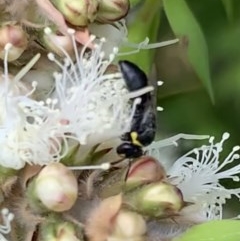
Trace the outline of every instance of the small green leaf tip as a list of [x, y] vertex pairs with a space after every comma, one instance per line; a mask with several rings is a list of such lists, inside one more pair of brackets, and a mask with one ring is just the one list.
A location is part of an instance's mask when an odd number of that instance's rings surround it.
[[240, 221], [238, 220], [214, 220], [216, 221], [211, 221], [206, 223], [194, 226], [181, 236], [177, 238], [173, 239], [173, 241], [239, 241], [240, 239]]

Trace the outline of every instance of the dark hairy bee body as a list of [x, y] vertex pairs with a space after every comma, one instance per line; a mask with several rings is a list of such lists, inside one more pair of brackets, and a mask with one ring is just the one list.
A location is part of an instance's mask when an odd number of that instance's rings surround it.
[[[151, 93], [145, 93], [137, 98], [141, 98], [141, 103], [137, 104], [135, 112], [132, 120], [131, 127], [130, 131], [126, 133], [121, 137], [122, 142], [117, 148], [117, 153], [122, 156], [126, 158], [136, 158], [142, 156], [143, 152], [142, 147], [151, 144], [155, 137], [156, 127], [156, 117]], [[130, 92], [138, 90], [148, 86], [148, 80], [146, 74], [136, 65], [128, 61], [120, 61], [119, 66], [127, 87]]]

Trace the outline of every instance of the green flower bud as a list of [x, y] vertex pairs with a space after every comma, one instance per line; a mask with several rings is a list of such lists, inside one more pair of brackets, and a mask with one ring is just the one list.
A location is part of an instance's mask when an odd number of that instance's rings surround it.
[[94, 21], [96, 17], [98, 5], [98, 0], [53, 0], [53, 3], [57, 9], [61, 12], [66, 20], [71, 24], [77, 26], [86, 26], [90, 23]]
[[10, 62], [15, 60], [18, 59], [27, 47], [28, 43], [27, 35], [26, 34], [20, 26], [11, 24], [3, 25], [0, 29], [0, 37], [1, 35], [0, 42], [0, 58], [4, 60], [5, 52], [5, 46], [10, 43], [12, 45], [8, 53], [8, 58], [6, 59]]
[[128, 172], [128, 174], [126, 180], [126, 190], [128, 190], [140, 185], [144, 184], [158, 181], [162, 180], [166, 177], [166, 173], [163, 167], [160, 163], [160, 162], [153, 158], [153, 157], [148, 156], [144, 156], [140, 158], [137, 161], [132, 164]]
[[168, 183], [162, 182], [158, 182], [156, 183], [148, 184], [133, 191], [127, 194], [124, 199], [124, 203], [126, 203], [129, 208], [132, 208], [143, 215], [147, 215], [153, 217], [162, 218], [175, 215], [183, 208], [185, 204], [183, 198], [181, 191], [175, 186]]
[[99, 7], [97, 15], [97, 21], [104, 23], [106, 23], [118, 20], [126, 16], [130, 7], [129, 0], [101, 0], [99, 4]]
[[45, 241], [70, 241], [68, 240], [75, 241], [79, 241], [83, 240], [82, 235], [79, 229], [79, 227], [76, 228], [76, 226], [69, 222], [64, 222], [55, 217], [55, 219], [51, 217], [49, 221], [43, 224], [40, 228], [40, 236], [41, 236], [40, 240]]
[[43, 168], [38, 175], [35, 181], [34, 191], [36, 196], [46, 208], [56, 212], [62, 212], [70, 209], [74, 204], [77, 198], [78, 194], [78, 186], [77, 181], [73, 173], [67, 167], [60, 163], [52, 163]]

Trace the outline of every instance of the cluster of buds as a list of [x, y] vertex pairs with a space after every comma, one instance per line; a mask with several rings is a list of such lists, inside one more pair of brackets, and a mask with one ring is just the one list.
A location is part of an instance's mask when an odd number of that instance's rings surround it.
[[84, 27], [91, 23], [95, 21], [102, 23], [107, 23], [119, 20], [124, 17], [125, 17], [129, 9], [129, 0], [80, 0], [82, 1], [76, 0], [62, 0], [60, 1], [56, 0], [52, 0], [54, 5], [63, 15], [66, 20], [72, 25], [80, 27]]
[[[123, 178], [118, 182], [123, 184], [122, 185], [113, 185], [110, 187], [116, 191], [116, 186], [120, 187], [117, 195], [112, 196], [102, 199], [97, 207], [92, 210], [87, 218], [86, 227], [85, 231], [89, 240], [92, 241], [106, 241], [122, 241], [126, 240], [133, 241], [143, 241], [148, 240], [148, 221], [154, 219], [158, 219], [173, 218], [179, 215], [181, 210], [186, 206], [181, 191], [175, 186], [168, 182], [165, 171], [161, 164], [155, 158], [148, 156], [142, 156], [133, 162], [127, 171], [127, 175], [120, 175], [121, 171], [117, 174]], [[113, 174], [109, 177], [105, 175], [98, 184], [98, 187], [102, 187], [101, 182], [104, 182], [104, 189], [107, 182], [105, 178], [109, 179], [113, 178], [116, 184], [116, 178]], [[114, 193], [109, 191], [108, 193]]]
[[[143, 156], [132, 163], [125, 176], [119, 175], [122, 183], [117, 195], [112, 195], [101, 199], [101, 195], [95, 194], [91, 197], [85, 196], [78, 196], [79, 191], [83, 185], [87, 190], [89, 183], [83, 184], [77, 182], [77, 175], [66, 166], [61, 163], [52, 163], [42, 168], [41, 166], [26, 166], [23, 170], [21, 177], [21, 188], [25, 195], [24, 206], [30, 208], [31, 212], [30, 216], [26, 215], [27, 209], [16, 212], [16, 218], [23, 222], [29, 220], [32, 224], [38, 225], [40, 232], [41, 240], [63, 241], [70, 239], [76, 241], [84, 240], [93, 241], [143, 241], [147, 240], [148, 232], [148, 220], [154, 218], [162, 219], [174, 217], [185, 205], [180, 190], [166, 181], [166, 173], [160, 163], [155, 159], [149, 156]], [[86, 172], [93, 183], [98, 182], [97, 188], [105, 185], [106, 179], [112, 178], [110, 167], [110, 172], [102, 170], [102, 175], [92, 175], [97, 171], [83, 171], [81, 177]], [[74, 218], [69, 216], [69, 211], [78, 213]], [[126, 165], [117, 168], [126, 173]], [[98, 204], [91, 205], [90, 203], [98, 201]], [[30, 235], [34, 235], [34, 228]], [[98, 177], [96, 180], [90, 176]], [[85, 215], [81, 214], [89, 210]], [[8, 202], [9, 198], [4, 201]]]
[[[179, 212], [185, 205], [181, 191], [178, 188], [167, 181], [165, 170], [159, 162], [159, 161], [149, 156], [143, 156], [131, 165], [130, 169], [126, 178], [126, 188], [124, 194], [124, 202], [127, 207], [149, 217], [161, 218], [172, 217], [179, 214]], [[135, 183], [135, 188], [133, 188], [133, 183]]]
[[[63, 48], [66, 52], [71, 53], [73, 48], [71, 39], [68, 32], [68, 28], [72, 28], [76, 31], [75, 35], [75, 39], [78, 43], [83, 45], [89, 42], [90, 34], [95, 34], [90, 30], [89, 25], [93, 23], [100, 24], [113, 24], [127, 15], [129, 8], [129, 0], [61, 0], [48, 0], [44, 1], [36, 1], [36, 3], [29, 2], [29, 6], [26, 6], [27, 10], [22, 9], [22, 13], [17, 12], [17, 4], [15, 0], [8, 6], [4, 3], [0, 2], [0, 9], [3, 8], [8, 13], [1, 21], [0, 33], [1, 37], [0, 46], [0, 58], [3, 59], [4, 53], [4, 46], [8, 43], [14, 45], [9, 54], [8, 61], [14, 61], [21, 57], [22, 53], [26, 50], [31, 48], [31, 51], [42, 51], [42, 47], [58, 54], [60, 53], [59, 46]], [[53, 30], [50, 36], [45, 34], [45, 29], [49, 25]], [[23, 58], [29, 60], [28, 54], [27, 52]], [[34, 30], [35, 37], [31, 36]]]
[[122, 208], [123, 204], [122, 194], [118, 195], [109, 197], [101, 201], [99, 205], [94, 209], [93, 209], [88, 218], [85, 227], [85, 231], [89, 241], [126, 241], [124, 240], [133, 241], [144, 241], [146, 237], [147, 228], [145, 219], [139, 214], [135, 212]]

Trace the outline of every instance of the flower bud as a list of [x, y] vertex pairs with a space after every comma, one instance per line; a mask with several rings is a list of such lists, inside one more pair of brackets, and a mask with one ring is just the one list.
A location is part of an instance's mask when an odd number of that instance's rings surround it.
[[7, 43], [13, 44], [9, 51], [7, 60], [10, 62], [15, 60], [18, 59], [27, 47], [28, 41], [26, 33], [23, 30], [20, 26], [16, 25], [12, 25], [8, 24], [9, 25], [5, 25], [0, 28], [0, 37], [1, 35], [0, 42], [0, 58], [3, 59], [4, 59], [5, 54], [5, 50], [4, 49]]
[[114, 228], [112, 232], [110, 237], [108, 237], [107, 241], [114, 240], [124, 241], [127, 240], [134, 240], [132, 241], [139, 240], [144, 240], [144, 236], [147, 230], [145, 221], [142, 216], [134, 212], [125, 210], [121, 210], [118, 214], [116, 218], [114, 220]]
[[146, 156], [142, 156], [142, 157], [132, 164], [128, 172], [128, 174], [126, 180], [126, 189], [128, 190], [140, 185], [152, 182], [154, 182], [162, 180], [166, 177], [166, 173], [163, 167], [160, 163], [160, 162], [153, 158], [154, 157]]
[[56, 232], [57, 230], [55, 240], [58, 241], [70, 241], [68, 240], [74, 241], [78, 241], [80, 240], [76, 237], [76, 233], [73, 226], [68, 223], [64, 223], [58, 226]]
[[[41, 240], [44, 241], [70, 241], [68, 240], [74, 241], [78, 241], [82, 240], [82, 237], [79, 239], [78, 235], [79, 236], [83, 236], [78, 234], [81, 232], [78, 232], [77, 233], [76, 228], [72, 223], [68, 222], [64, 222], [57, 220], [51, 220], [51, 222], [48, 222], [44, 224], [41, 228]], [[78, 230], [79, 231], [79, 227]]]
[[74, 175], [67, 167], [60, 163], [53, 163], [46, 166], [41, 170], [36, 179], [35, 184], [35, 193], [37, 197], [42, 203], [46, 207], [51, 210], [57, 212], [62, 212], [70, 209], [74, 204], [77, 198], [78, 192], [78, 186], [77, 181]]
[[68, 54], [72, 54], [73, 52], [73, 43], [71, 37], [66, 35], [59, 35], [55, 33], [51, 32], [52, 31], [48, 28], [45, 29], [45, 34], [43, 34], [43, 39], [42, 37], [43, 43], [48, 50], [55, 53], [60, 56], [64, 56], [64, 54], [61, 50], [61, 48], [65, 50]]
[[63, 14], [65, 19], [71, 24], [77, 26], [87, 26], [87, 25], [95, 20], [98, 6], [98, 0], [54, 0], [54, 4], [57, 9]]
[[121, 207], [122, 201], [122, 196], [120, 193], [119, 195], [113, 196], [102, 200], [98, 206], [89, 213], [88, 219], [85, 226], [85, 232], [87, 237], [89, 241], [106, 241], [108, 236], [110, 235], [113, 227], [113, 221], [119, 211]]
[[128, 12], [129, 8], [129, 0], [101, 0], [99, 4], [99, 7], [97, 15], [97, 21], [104, 23], [106, 23], [118, 20], [126, 16]]
[[185, 205], [181, 191], [175, 186], [168, 183], [162, 182], [159, 182], [146, 185], [129, 193], [125, 197], [124, 202], [130, 207], [142, 214], [147, 215], [153, 217], [161, 218], [171, 216], [177, 214], [183, 207]]

